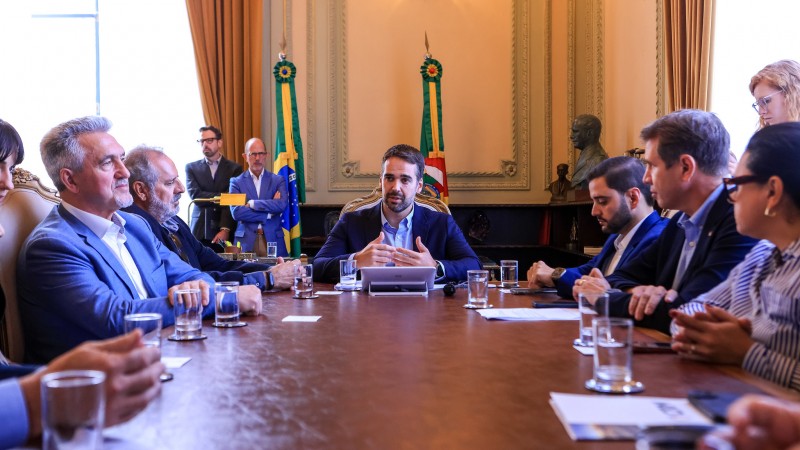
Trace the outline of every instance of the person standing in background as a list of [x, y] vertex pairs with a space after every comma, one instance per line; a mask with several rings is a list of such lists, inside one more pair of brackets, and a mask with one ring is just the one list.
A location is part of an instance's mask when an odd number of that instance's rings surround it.
[[759, 115], [759, 129], [772, 125], [790, 121], [800, 121], [800, 63], [793, 60], [781, 60], [766, 66], [751, 78], [749, 88], [756, 101], [751, 105]]
[[288, 256], [281, 220], [282, 215], [288, 204], [288, 193], [285, 180], [267, 169], [268, 154], [262, 139], [252, 138], [246, 142], [244, 156], [248, 164], [248, 171], [230, 180], [230, 193], [246, 193], [247, 203], [243, 206], [231, 206], [232, 217], [238, 222], [235, 237], [235, 244], [240, 245], [243, 251], [248, 252], [253, 251], [258, 230], [261, 229], [267, 242], [277, 242], [277, 256]]
[[[201, 146], [205, 158], [186, 164], [186, 170], [187, 189], [191, 199], [212, 198], [228, 192], [230, 179], [243, 173], [243, 167], [236, 162], [226, 159], [221, 153], [223, 145], [222, 134], [218, 128], [210, 125], [199, 128], [200, 137], [197, 141]], [[190, 224], [193, 235], [205, 245], [218, 251], [223, 249], [217, 243], [231, 240], [231, 232], [235, 225], [229, 208], [208, 202], [198, 202], [193, 206]]]

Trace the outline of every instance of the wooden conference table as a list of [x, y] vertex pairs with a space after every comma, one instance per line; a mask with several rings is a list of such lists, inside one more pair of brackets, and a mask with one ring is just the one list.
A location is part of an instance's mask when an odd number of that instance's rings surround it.
[[[174, 381], [163, 384], [162, 394], [145, 411], [129, 423], [105, 431], [107, 447], [142, 448], [246, 449], [265, 448], [469, 448], [504, 449], [527, 448], [632, 449], [633, 442], [572, 442], [548, 403], [550, 391], [588, 394], [583, 385], [592, 375], [592, 358], [578, 353], [570, 346], [577, 333], [577, 322], [522, 322], [486, 321], [475, 311], [464, 309], [466, 290], [459, 288], [455, 297], [445, 297], [440, 289], [426, 297], [372, 297], [357, 292], [297, 301], [287, 292], [264, 295], [263, 315], [244, 319], [250, 326], [221, 330], [204, 323], [207, 340], [185, 343], [163, 341], [163, 356], [191, 356], [189, 364], [174, 370]], [[683, 397], [691, 388], [752, 393], [768, 385], [736, 370], [689, 361], [672, 354], [634, 354], [634, 377], [645, 384], [645, 396]], [[490, 303], [496, 307], [530, 307], [532, 297], [506, 294], [490, 289]], [[287, 315], [320, 315], [316, 323], [281, 322]], [[637, 340], [650, 339], [637, 331]], [[317, 283], [316, 289], [333, 289]]]

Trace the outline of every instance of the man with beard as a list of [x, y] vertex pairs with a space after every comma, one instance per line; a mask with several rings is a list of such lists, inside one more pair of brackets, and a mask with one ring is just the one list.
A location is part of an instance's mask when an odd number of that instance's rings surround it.
[[339, 278], [339, 260], [354, 259], [358, 268], [389, 265], [437, 267], [438, 280], [457, 281], [466, 279], [467, 271], [481, 268], [478, 258], [466, 242], [461, 231], [450, 215], [415, 206], [414, 197], [423, 187], [424, 158], [417, 148], [401, 144], [390, 148], [383, 156], [381, 177], [382, 201], [374, 207], [345, 214], [334, 227], [323, 246], [314, 259], [314, 279], [323, 282], [337, 282]]
[[[204, 158], [187, 164], [185, 168], [188, 192], [191, 199], [206, 198], [212, 198], [228, 191], [231, 178], [235, 177], [241, 174], [243, 170], [241, 165], [224, 157], [221, 152], [223, 145], [222, 132], [214, 126], [204, 126], [199, 129], [200, 137], [197, 142], [201, 145]], [[192, 210], [191, 229], [195, 237], [204, 244], [218, 251], [221, 249], [219, 243], [231, 240], [230, 233], [235, 224], [228, 207], [206, 202], [195, 203]]]
[[213, 277], [215, 281], [238, 281], [242, 286], [239, 291], [240, 298], [247, 296], [260, 299], [261, 292], [273, 289], [288, 289], [293, 280], [293, 266], [298, 263], [280, 261], [275, 267], [265, 264], [226, 260], [210, 249], [202, 245], [192, 234], [188, 226], [178, 215], [180, 197], [185, 191], [174, 163], [160, 148], [141, 145], [128, 152], [125, 161], [125, 167], [130, 171], [129, 184], [134, 203], [123, 211], [139, 215], [147, 221], [162, 244], [179, 256], [187, 263]]
[[652, 195], [662, 208], [679, 211], [668, 223], [661, 234], [651, 246], [622, 265], [607, 279], [597, 270], [575, 281], [573, 293], [576, 297], [581, 292], [609, 292], [609, 311], [612, 316], [633, 317], [637, 325], [657, 329], [668, 334], [671, 321], [670, 311], [710, 290], [727, 278], [730, 271], [741, 262], [757, 241], [737, 233], [732, 204], [722, 182], [722, 176], [728, 173], [729, 135], [719, 118], [709, 112], [688, 109], [673, 112], [654, 121], [642, 130], [641, 137], [645, 144], [644, 160], [646, 164], [644, 182], [651, 186]]
[[248, 202], [244, 205], [231, 207], [234, 220], [238, 221], [235, 236], [235, 244], [240, 245], [244, 252], [253, 252], [258, 231], [262, 231], [267, 242], [277, 242], [277, 256], [288, 256], [281, 218], [288, 205], [288, 191], [285, 179], [269, 171], [267, 166], [270, 159], [263, 141], [257, 138], [252, 138], [246, 142], [244, 156], [248, 164], [248, 171], [230, 180], [230, 193], [245, 193]]
[[[19, 306], [25, 338], [26, 362], [44, 363], [88, 340], [106, 339], [123, 333], [125, 315], [133, 313], [161, 313], [165, 327], [174, 323], [171, 295], [176, 289], [201, 289], [201, 301], [204, 306], [213, 300], [213, 279], [185, 263], [156, 239], [151, 229], [141, 217], [117, 211], [133, 202], [127, 185], [129, 173], [123, 163], [125, 151], [109, 132], [112, 123], [102, 117], [90, 116], [69, 121], [55, 127], [46, 134], [41, 143], [41, 154], [46, 169], [63, 201], [32, 232], [21, 248], [17, 271]], [[257, 305], [243, 305], [242, 309], [261, 308], [260, 300]], [[205, 307], [204, 316], [211, 316], [215, 310]]]
[[567, 269], [550, 267], [542, 261], [535, 262], [528, 271], [529, 286], [533, 288], [556, 287], [560, 296], [572, 299], [572, 288], [576, 280], [596, 268], [606, 275], [613, 273], [616, 268], [636, 254], [644, 250], [659, 236], [667, 222], [653, 210], [653, 200], [649, 187], [642, 180], [645, 170], [644, 166], [639, 160], [629, 157], [615, 157], [602, 162], [591, 170], [587, 176], [590, 195], [593, 201], [592, 216], [597, 218], [603, 232], [611, 234], [599, 254], [582, 266]]

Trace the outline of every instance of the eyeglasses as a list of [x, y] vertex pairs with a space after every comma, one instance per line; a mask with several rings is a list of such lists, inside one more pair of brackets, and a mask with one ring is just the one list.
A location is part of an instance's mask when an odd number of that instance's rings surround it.
[[248, 156], [257, 157], [264, 157], [268, 154], [265, 152], [251, 152], [253, 153], [248, 153]]
[[738, 192], [739, 186], [749, 183], [756, 182], [762, 182], [766, 180], [766, 178], [762, 176], [756, 175], [744, 175], [739, 177], [727, 178], [723, 178], [723, 183], [728, 194], [728, 202], [733, 203], [734, 201], [731, 196], [732, 195]]
[[783, 90], [780, 90], [768, 95], [761, 98], [756, 101], [751, 105], [756, 112], [760, 114], [762, 108], [766, 113], [768, 110], [768, 106], [771, 101], [771, 98], [775, 95], [783, 92]]
[[211, 137], [213, 138], [206, 138], [197, 140], [198, 143], [202, 145], [207, 144], [205, 143], [210, 143], [219, 139], [215, 137]]

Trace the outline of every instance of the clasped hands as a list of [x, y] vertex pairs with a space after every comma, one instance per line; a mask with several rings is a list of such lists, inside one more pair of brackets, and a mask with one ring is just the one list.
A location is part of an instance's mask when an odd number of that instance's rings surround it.
[[372, 241], [363, 249], [355, 254], [354, 258], [358, 267], [384, 266], [389, 263], [393, 263], [397, 266], [423, 266], [436, 267], [437, 263], [431, 255], [429, 251], [423, 244], [419, 235], [415, 241], [417, 248], [421, 251], [417, 252], [412, 250], [396, 247], [382, 243], [384, 239], [384, 233], [380, 232], [377, 238]]
[[673, 310], [669, 312], [679, 330], [673, 334], [672, 349], [682, 355], [717, 363], [741, 365], [748, 351], [754, 342], [751, 337], [752, 325], [749, 319], [736, 317], [725, 309], [706, 304], [705, 310], [689, 314], [679, 310]]

